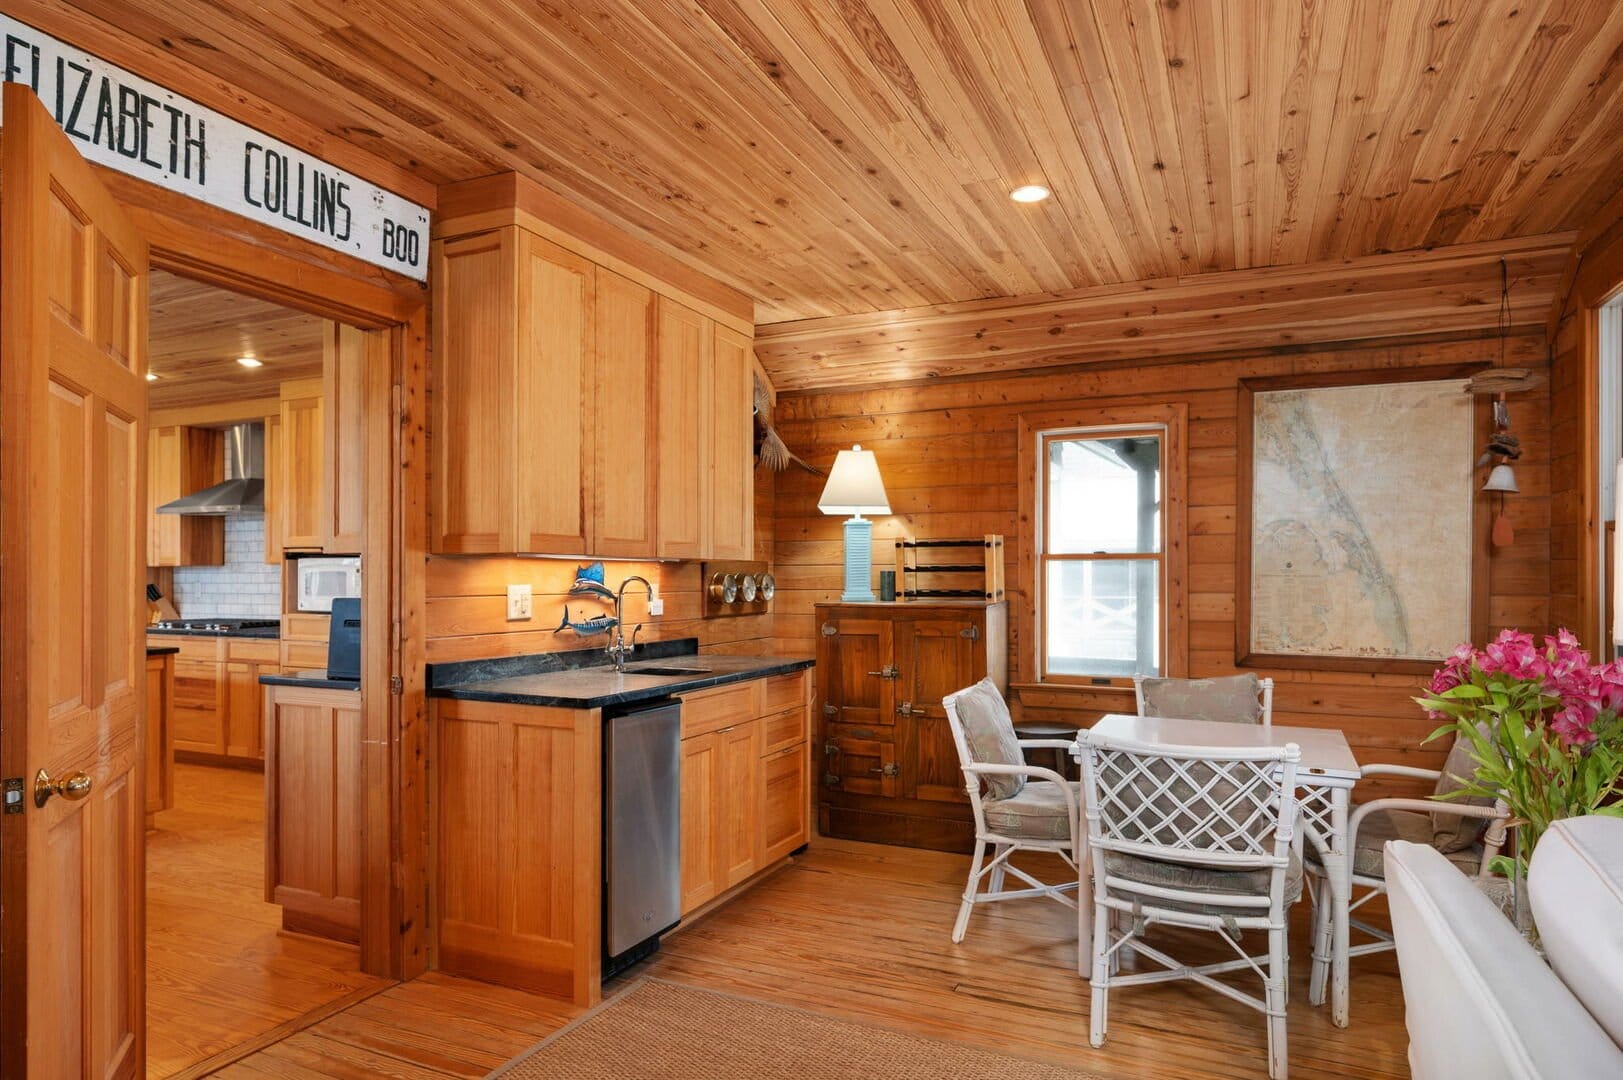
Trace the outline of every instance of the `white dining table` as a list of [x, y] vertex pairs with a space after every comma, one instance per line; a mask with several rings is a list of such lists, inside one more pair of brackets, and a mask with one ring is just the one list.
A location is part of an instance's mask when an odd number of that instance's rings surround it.
[[[1106, 714], [1090, 730], [1107, 736], [1148, 744], [1242, 748], [1296, 744], [1302, 753], [1297, 773], [1299, 817], [1306, 839], [1315, 846], [1329, 883], [1333, 933], [1329, 994], [1333, 1023], [1346, 1028], [1349, 1014], [1348, 996], [1349, 904], [1351, 885], [1351, 854], [1347, 846], [1351, 792], [1362, 773], [1344, 735], [1340, 730]], [[1091, 956], [1092, 894], [1088, 859], [1079, 860], [1078, 912], [1080, 956]], [[1088, 977], [1087, 961], [1080, 965], [1083, 976]], [[1319, 996], [1312, 1004], [1323, 1004], [1322, 990]], [[1080, 746], [1072, 754], [1081, 759]]]

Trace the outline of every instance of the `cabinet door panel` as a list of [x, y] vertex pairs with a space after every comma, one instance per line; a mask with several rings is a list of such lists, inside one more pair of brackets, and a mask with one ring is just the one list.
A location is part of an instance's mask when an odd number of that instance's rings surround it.
[[762, 762], [760, 818], [761, 865], [765, 866], [787, 856], [809, 839], [809, 805], [807, 787], [806, 743], [800, 742], [769, 755]]
[[752, 442], [753, 363], [750, 339], [728, 328], [715, 325], [709, 391], [704, 400], [710, 416], [708, 448], [710, 455], [710, 534], [709, 558], [746, 559], [752, 558], [754, 481]]
[[709, 479], [705, 449], [708, 437], [703, 397], [707, 389], [713, 327], [708, 319], [662, 296], [658, 302], [657, 416], [656, 427], [658, 500], [656, 519], [658, 556], [669, 558], [701, 558], [707, 551]]
[[327, 535], [324, 510], [326, 504], [325, 431], [319, 379], [284, 384], [280, 407], [281, 482], [279, 490], [283, 548], [290, 550], [320, 550]]
[[[895, 720], [893, 689], [896, 681], [884, 676], [894, 665], [891, 626], [884, 620], [837, 618], [819, 628], [818, 688], [821, 715], [825, 720], [870, 726], [892, 726]], [[824, 632], [828, 627], [836, 631], [831, 634]]]
[[281, 565], [284, 555], [282, 513], [282, 449], [280, 413], [265, 419], [264, 531], [265, 535], [265, 563], [273, 565]]
[[896, 693], [906, 706], [899, 739], [902, 749], [901, 793], [903, 797], [946, 802], [967, 802], [960, 764], [941, 703], [944, 696], [971, 685], [984, 676], [985, 649], [977, 622], [969, 619], [906, 619], [894, 623], [896, 664], [901, 676]]
[[326, 424], [323, 456], [326, 481], [323, 550], [330, 553], [357, 553], [361, 550], [364, 506], [365, 448], [365, 393], [367, 361], [367, 332], [330, 322], [324, 326], [323, 405]]
[[176, 660], [174, 673], [173, 740], [174, 749], [219, 755], [225, 753], [224, 706], [220, 683], [220, 665], [216, 663]]
[[513, 463], [514, 255], [518, 229], [509, 227], [464, 238], [436, 241], [431, 245], [433, 382], [431, 430], [433, 487], [431, 497], [433, 551], [442, 553], [465, 554], [515, 552]]
[[837, 736], [829, 736], [826, 742], [824, 755], [826, 766], [821, 785], [830, 792], [892, 798], [896, 796], [898, 770], [895, 745], [888, 741]]
[[754, 720], [716, 733], [720, 742], [719, 799], [721, 814], [718, 833], [720, 888], [725, 890], [747, 879], [759, 865], [758, 811], [761, 770], [760, 721]]
[[656, 550], [656, 514], [655, 458], [657, 447], [655, 416], [656, 308], [654, 293], [640, 285], [600, 267], [596, 271], [594, 362], [594, 450], [591, 554], [612, 557], [652, 557]]
[[515, 479], [517, 551], [532, 553], [577, 553], [586, 551], [585, 476], [593, 430], [593, 263], [523, 230], [518, 233], [516, 309], [518, 338], [514, 369], [512, 455], [501, 467]]
[[225, 753], [230, 756], [248, 759], [261, 759], [264, 753], [262, 708], [263, 692], [257, 680], [262, 670], [259, 664], [244, 662], [228, 662], [225, 666]]
[[684, 916], [719, 894], [719, 850], [718, 846], [720, 737], [712, 733], [682, 740], [681, 795], [681, 909]]

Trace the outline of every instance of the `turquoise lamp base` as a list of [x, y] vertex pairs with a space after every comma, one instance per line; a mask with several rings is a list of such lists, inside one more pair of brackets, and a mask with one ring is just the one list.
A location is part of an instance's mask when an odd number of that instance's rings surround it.
[[872, 589], [872, 547], [871, 542], [872, 522], [858, 515], [846, 520], [844, 524], [844, 588], [840, 601], [848, 603], [874, 602], [876, 597]]

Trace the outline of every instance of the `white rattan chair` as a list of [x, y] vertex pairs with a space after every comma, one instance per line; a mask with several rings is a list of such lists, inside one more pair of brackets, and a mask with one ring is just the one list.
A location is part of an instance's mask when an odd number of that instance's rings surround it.
[[[1104, 1044], [1110, 989], [1187, 978], [1267, 1015], [1269, 1076], [1281, 1080], [1287, 1075], [1286, 1005], [1288, 980], [1287, 909], [1301, 893], [1300, 847], [1296, 830], [1295, 774], [1300, 755], [1297, 745], [1245, 749], [1151, 745], [1089, 733], [1081, 733], [1083, 796], [1095, 905], [1091, 987], [1091, 1045]], [[1215, 931], [1232, 946], [1238, 959], [1191, 967], [1145, 942], [1145, 930], [1159, 924]], [[1216, 975], [1248, 969], [1260, 976], [1265, 986], [1260, 999], [1217, 979]], [[1146, 958], [1165, 969], [1122, 975], [1116, 973], [1118, 953]], [[1239, 944], [1243, 930], [1265, 931], [1268, 942], [1267, 955], [1251, 956]]]
[[1271, 727], [1274, 680], [1249, 674], [1228, 677], [1201, 679], [1181, 679], [1140, 675], [1133, 677], [1137, 715], [1243, 723], [1259, 723], [1266, 728]]
[[[1506, 898], [1491, 896], [1489, 865], [1505, 845], [1509, 813], [1505, 804], [1477, 805], [1421, 798], [1382, 798], [1358, 805], [1350, 816], [1346, 849], [1351, 852], [1353, 897], [1348, 904], [1349, 928], [1373, 940], [1348, 947], [1348, 959], [1395, 949], [1393, 933], [1350, 916], [1370, 900], [1386, 893], [1385, 844], [1396, 839], [1433, 846], [1433, 813], [1487, 822], [1481, 842], [1443, 855], [1463, 872], [1474, 876], [1492, 899], [1502, 903]], [[1307, 866], [1313, 897], [1313, 951], [1309, 1000], [1322, 1002], [1331, 964], [1333, 927], [1324, 872], [1310, 852]], [[1444, 771], [1380, 763], [1361, 766], [1361, 782], [1382, 776], [1441, 782]]]
[[[960, 699], [991, 684], [985, 683], [948, 695], [942, 702], [959, 757], [974, 818], [976, 848], [951, 940], [962, 942], [975, 904], [1045, 896], [1076, 910], [1077, 871], [1082, 857], [1078, 808], [1078, 786], [1053, 770], [1036, 765], [975, 761], [959, 710]], [[1009, 861], [1014, 852], [1023, 850], [1055, 853], [1074, 871], [1068, 880], [1055, 884], [1043, 882]], [[1020, 794], [1008, 799], [991, 798], [983, 789], [987, 777], [1020, 777], [1026, 782]], [[1008, 735], [1022, 750], [1037, 748], [1071, 750], [1072, 741], [1055, 739], [1015, 739], [1011, 723]], [[1006, 874], [1012, 874], [1027, 884], [1026, 888], [1004, 889]], [[989, 847], [993, 856], [986, 862]]]

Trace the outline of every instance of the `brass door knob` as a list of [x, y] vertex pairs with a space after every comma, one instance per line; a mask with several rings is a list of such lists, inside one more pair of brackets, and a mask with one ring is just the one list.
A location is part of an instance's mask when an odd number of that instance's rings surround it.
[[59, 780], [53, 780], [45, 769], [39, 769], [34, 781], [34, 800], [37, 808], [43, 808], [53, 795], [59, 795], [74, 802], [84, 798], [92, 791], [93, 779], [85, 772], [74, 772]]

